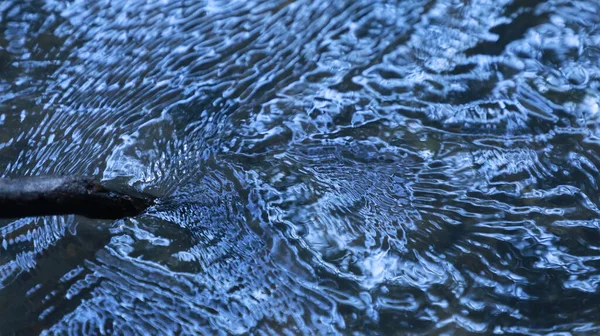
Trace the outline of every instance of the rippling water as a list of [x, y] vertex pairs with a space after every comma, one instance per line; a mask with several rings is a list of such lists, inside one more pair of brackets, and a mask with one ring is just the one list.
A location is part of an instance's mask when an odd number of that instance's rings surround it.
[[87, 334], [215, 334], [492, 334], [600, 333], [600, 127], [600, 2], [553, 0], [396, 1], [215, 0], [197, 1], [137, 0], [5, 0], [0, 3], [0, 175], [87, 174], [113, 183], [128, 184], [160, 197], [160, 204], [139, 217], [111, 222], [70, 216], [4, 220], [0, 226], [0, 325], [2, 333]]

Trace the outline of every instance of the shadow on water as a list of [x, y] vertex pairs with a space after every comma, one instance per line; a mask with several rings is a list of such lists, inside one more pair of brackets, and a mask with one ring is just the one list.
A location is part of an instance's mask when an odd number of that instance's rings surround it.
[[0, 1], [0, 173], [3, 177], [51, 174], [87, 174], [161, 196], [160, 204], [138, 217], [112, 222], [68, 216], [4, 220], [0, 224], [0, 333], [33, 334], [361, 334], [596, 334], [600, 325], [600, 235], [598, 116], [600, 109], [600, 7], [595, 1], [461, 1], [439, 0], [405, 1], [88, 1], [72, 0], [22, 1]]

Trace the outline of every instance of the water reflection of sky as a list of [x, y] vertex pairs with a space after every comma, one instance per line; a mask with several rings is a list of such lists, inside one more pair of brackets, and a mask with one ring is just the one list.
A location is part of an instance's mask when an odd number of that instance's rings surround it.
[[599, 224], [597, 115], [599, 107], [600, 47], [598, 4], [592, 1], [245, 1], [7, 1], [0, 3], [0, 171], [3, 175], [84, 174], [134, 186], [162, 197], [160, 205], [138, 218], [111, 222], [67, 216], [3, 221], [0, 230], [0, 327], [8, 333], [87, 333], [176, 334], [180, 333], [283, 334], [447, 334], [482, 333], [546, 334], [552, 332], [594, 333], [598, 330]]

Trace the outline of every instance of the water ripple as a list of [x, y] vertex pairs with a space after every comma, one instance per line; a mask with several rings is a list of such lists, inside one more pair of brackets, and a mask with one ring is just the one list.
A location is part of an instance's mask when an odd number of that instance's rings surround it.
[[589, 1], [447, 1], [178, 1], [9, 1], [0, 2], [0, 173], [4, 176], [51, 174], [87, 174], [114, 183], [128, 184], [161, 197], [158, 205], [137, 218], [108, 222], [69, 216], [3, 221], [0, 230], [0, 322], [4, 332], [35, 334], [182, 334], [451, 334], [593, 334], [598, 332], [600, 266], [598, 181], [600, 177], [598, 129], [600, 62], [599, 4]]

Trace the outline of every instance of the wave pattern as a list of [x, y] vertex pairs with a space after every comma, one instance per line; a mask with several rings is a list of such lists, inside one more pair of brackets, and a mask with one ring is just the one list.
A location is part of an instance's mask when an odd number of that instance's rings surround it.
[[600, 226], [598, 113], [600, 109], [600, 6], [593, 1], [388, 0], [372, 1], [158, 1], [9, 0], [0, 3], [0, 171], [1, 176], [52, 174], [86, 174], [131, 185], [160, 197], [160, 204], [137, 218], [108, 222], [69, 216], [3, 221], [0, 231], [0, 322], [3, 332], [27, 334], [306, 334], [491, 334], [597, 333], [600, 302]]

